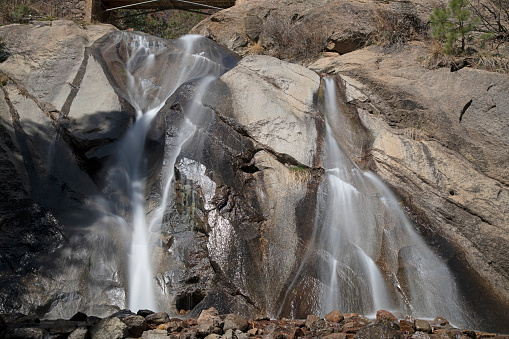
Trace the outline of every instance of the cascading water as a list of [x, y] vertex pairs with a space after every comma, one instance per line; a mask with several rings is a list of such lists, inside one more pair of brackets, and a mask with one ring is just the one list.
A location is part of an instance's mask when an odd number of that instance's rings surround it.
[[[109, 172], [110, 191], [122, 198], [112, 197], [118, 205], [125, 205], [128, 199], [130, 206], [130, 213], [124, 217], [132, 222], [128, 260], [128, 306], [131, 310], [146, 309], [156, 310], [158, 308], [154, 290], [154, 277], [150, 257], [150, 243], [154, 240], [152, 234], [158, 231], [168, 202], [168, 195], [174, 175], [174, 164], [183, 146], [192, 136], [196, 129], [192, 121], [199, 120], [200, 109], [199, 103], [209, 83], [228, 70], [218, 55], [202, 43], [204, 38], [197, 36], [186, 36], [175, 42], [182, 47], [180, 54], [169, 51], [166, 45], [158, 41], [150, 41], [144, 36], [124, 32], [119, 35], [115, 45], [126, 51], [125, 70], [126, 82], [126, 98], [136, 111], [136, 120], [120, 143], [116, 164]], [[165, 183], [161, 197], [160, 205], [148, 221], [145, 203], [147, 172], [147, 157], [145, 153], [145, 144], [147, 135], [156, 116], [161, 109], [181, 85], [190, 81], [198, 82], [193, 104], [186, 110], [190, 112], [178, 130], [179, 135], [166, 153], [165, 166], [167, 170], [163, 179]], [[169, 66], [161, 69], [155, 65]], [[115, 210], [123, 210], [118, 206]]]
[[306, 254], [305, 261], [317, 261], [302, 264], [297, 276], [305, 265], [313, 265], [321, 285], [321, 300], [317, 303], [315, 313], [324, 314], [334, 309], [371, 315], [379, 309], [394, 310], [420, 317], [444, 316], [460, 324], [467, 321], [453, 278], [446, 265], [419, 237], [406, 217], [394, 195], [374, 174], [362, 171], [350, 160], [339, 146], [333, 130], [326, 120], [340, 113], [338, 108], [335, 81], [331, 78], [325, 78], [326, 157], [325, 161], [326, 179], [319, 189], [318, 207], [313, 238], [316, 247], [311, 250], [316, 252]]

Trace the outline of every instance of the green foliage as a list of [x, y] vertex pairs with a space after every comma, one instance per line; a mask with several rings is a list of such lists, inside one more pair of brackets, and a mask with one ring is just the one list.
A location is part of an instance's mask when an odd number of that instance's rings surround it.
[[[468, 0], [451, 0], [447, 8], [442, 8], [436, 7], [430, 17], [430, 22], [432, 30], [432, 37], [444, 44], [444, 53], [452, 55], [465, 52], [466, 41], [471, 32], [478, 23], [478, 18], [471, 19], [471, 13], [467, 6], [469, 5]], [[459, 49], [457, 45], [458, 40], [460, 43]]]
[[6, 18], [7, 21], [11, 23], [28, 23], [30, 19], [32, 12], [31, 8], [26, 5], [22, 4], [24, 5], [18, 5], [11, 9], [7, 11]]
[[114, 19], [114, 25], [123, 30], [130, 29], [143, 32], [168, 39], [176, 39], [188, 33], [191, 29], [193, 27], [203, 19], [204, 15], [200, 13], [177, 10], [171, 10], [155, 13], [147, 13], [142, 10], [125, 10], [119, 14], [125, 16], [122, 18]]
[[291, 171], [296, 173], [300, 173], [309, 171], [309, 168], [302, 165], [295, 165], [290, 168]]

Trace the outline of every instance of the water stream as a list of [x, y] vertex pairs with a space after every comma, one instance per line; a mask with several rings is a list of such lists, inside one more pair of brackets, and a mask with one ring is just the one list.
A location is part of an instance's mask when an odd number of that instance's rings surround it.
[[332, 129], [327, 122], [328, 118], [341, 113], [337, 103], [336, 86], [333, 78], [325, 78], [326, 156], [325, 160], [326, 180], [320, 187], [314, 237], [318, 255], [307, 255], [305, 260], [317, 260], [314, 264], [321, 283], [321, 299], [315, 311], [322, 315], [335, 309], [345, 312], [356, 312], [364, 314], [372, 314], [381, 309], [396, 311], [420, 317], [434, 317], [439, 314], [461, 325], [467, 320], [453, 277], [445, 264], [422, 240], [406, 217], [397, 199], [387, 186], [372, 173], [363, 171], [352, 162], [338, 144], [336, 134], [342, 127]]
[[[322, 315], [332, 310], [370, 314], [380, 309], [392, 310], [421, 317], [433, 317], [439, 314], [459, 324], [466, 322], [466, 317], [451, 274], [445, 264], [421, 239], [405, 216], [395, 196], [373, 173], [361, 171], [348, 157], [337, 142], [342, 126], [329, 127], [327, 120], [340, 114], [334, 79], [325, 78], [325, 104], [326, 136], [325, 179], [319, 188], [315, 221], [312, 238], [313, 246], [309, 248], [284, 298], [283, 305], [298, 282], [305, 267], [311, 265], [314, 269], [319, 284], [315, 313]], [[116, 45], [125, 52], [125, 97], [135, 109], [136, 115], [135, 121], [119, 144], [115, 165], [110, 169], [108, 178], [117, 217], [128, 225], [127, 296], [129, 310], [145, 309], [158, 310], [157, 294], [162, 292], [156, 285], [151, 260], [151, 245], [160, 229], [174, 180], [174, 167], [180, 152], [192, 141], [207, 110], [202, 106], [201, 101], [209, 85], [228, 69], [218, 53], [199, 36], [187, 36], [175, 42], [178, 53], [161, 42], [139, 35], [124, 32], [119, 35]], [[165, 138], [164, 153], [160, 182], [160, 198], [157, 206], [149, 213], [146, 208], [149, 165], [147, 158], [146, 141], [160, 110], [184, 83], [193, 83], [192, 98], [182, 110], [184, 116], [179, 126], [172, 126], [177, 135]]]
[[[116, 165], [109, 171], [109, 180], [114, 192], [120, 192], [121, 198], [116, 200], [118, 204], [124, 204], [127, 199], [130, 205], [130, 215], [123, 216], [131, 227], [130, 241], [127, 268], [128, 274], [127, 289], [128, 307], [132, 310], [146, 309], [157, 310], [156, 296], [153, 271], [151, 261], [150, 245], [159, 229], [168, 201], [168, 196], [173, 180], [175, 162], [183, 146], [193, 135], [196, 129], [193, 121], [199, 120], [201, 99], [211, 81], [217, 78], [227, 70], [226, 66], [215, 60], [216, 53], [203, 43], [204, 38], [197, 36], [185, 36], [175, 43], [182, 48], [180, 54], [176, 54], [168, 49], [166, 45], [158, 41], [150, 40], [144, 36], [124, 32], [118, 38], [116, 45], [120, 44], [127, 53], [125, 64], [126, 86], [126, 98], [136, 111], [136, 120], [120, 143]], [[145, 206], [147, 185], [147, 156], [145, 150], [147, 135], [158, 113], [168, 100], [181, 85], [193, 80], [197, 87], [192, 104], [184, 110], [186, 115], [182, 126], [178, 127], [178, 136], [169, 149], [165, 150], [165, 160], [164, 167], [168, 169], [162, 179], [164, 184], [159, 205], [148, 220]], [[171, 67], [160, 68], [166, 65], [166, 59], [171, 59]]]

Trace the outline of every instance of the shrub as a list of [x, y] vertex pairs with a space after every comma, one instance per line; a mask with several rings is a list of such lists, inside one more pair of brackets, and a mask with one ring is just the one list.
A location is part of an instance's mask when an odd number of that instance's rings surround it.
[[428, 29], [417, 17], [408, 14], [404, 15], [388, 11], [378, 10], [374, 13], [377, 29], [377, 33], [371, 38], [371, 42], [376, 44], [385, 48], [397, 48], [403, 45], [409, 41], [418, 38], [421, 33]]
[[[432, 37], [444, 44], [444, 52], [447, 54], [452, 55], [465, 52], [466, 40], [473, 29], [478, 23], [478, 18], [471, 20], [471, 12], [467, 7], [469, 3], [467, 0], [451, 0], [446, 8], [435, 7], [433, 12], [430, 17], [430, 22], [432, 30]], [[458, 39], [460, 42], [459, 52], [457, 45]]]
[[296, 22], [291, 18], [280, 15], [272, 15], [267, 19], [264, 32], [264, 35], [267, 39], [268, 46], [273, 56], [283, 59], [287, 59], [297, 61], [302, 61], [311, 59], [316, 57], [325, 50], [327, 41], [327, 35], [322, 26], [312, 28], [300, 23]]
[[120, 29], [131, 29], [147, 33], [167, 39], [173, 39], [178, 38], [188, 33], [191, 29], [193, 27], [203, 19], [204, 14], [193, 12], [189, 12], [177, 10], [170, 10], [157, 13], [147, 13], [142, 10], [124, 10], [119, 14], [124, 16], [123, 17], [113, 18], [113, 24]]
[[475, 58], [474, 57], [474, 62], [473, 66], [477, 68], [483, 69], [489, 71], [501, 73], [509, 73], [509, 59], [501, 56], [493, 56], [487, 55], [485, 56], [481, 55]]
[[7, 11], [6, 18], [6, 20], [10, 23], [28, 23], [30, 20], [32, 13], [32, 12], [31, 8], [26, 5], [22, 4], [23, 5], [18, 5], [11, 9]]
[[483, 33], [482, 39], [483, 43], [492, 42], [496, 45], [494, 47], [498, 49], [501, 44], [509, 42], [509, 4], [508, 0], [477, 0], [471, 2], [470, 5], [474, 14], [480, 19], [480, 24], [478, 30]]

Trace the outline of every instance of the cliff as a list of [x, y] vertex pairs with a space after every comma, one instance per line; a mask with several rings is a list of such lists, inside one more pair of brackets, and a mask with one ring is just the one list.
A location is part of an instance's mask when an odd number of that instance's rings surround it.
[[[508, 236], [508, 207], [509, 81], [507, 75], [466, 68], [453, 73], [446, 69], [427, 70], [417, 61], [424, 51], [420, 42], [389, 52], [375, 45], [353, 51], [361, 42], [346, 42], [345, 33], [359, 31], [339, 22], [331, 23], [331, 48], [345, 53], [341, 46], [352, 46], [346, 54], [321, 58], [307, 68], [266, 56], [241, 57], [205, 39], [171, 41], [119, 31], [108, 25], [79, 26], [66, 20], [47, 24], [1, 26], [0, 32], [13, 54], [2, 64], [1, 131], [2, 191], [6, 194], [1, 204], [2, 311], [33, 313], [47, 317], [69, 317], [78, 311], [101, 316], [128, 305], [128, 259], [139, 254], [129, 249], [135, 210], [124, 177], [130, 164], [121, 160], [141, 148], [143, 210], [150, 230], [157, 307], [174, 314], [190, 311], [192, 316], [212, 306], [224, 313], [302, 316], [317, 310], [324, 311], [333, 274], [323, 267], [361, 249], [370, 260], [358, 266], [378, 265], [390, 290], [387, 298], [408, 312], [426, 301], [401, 299], [398, 295], [411, 296], [413, 279], [420, 282], [419, 269], [453, 275], [457, 285], [444, 287], [453, 294], [457, 287], [474, 326], [506, 332], [505, 316], [509, 299]], [[372, 170], [394, 189], [430, 250], [414, 240], [403, 216], [393, 216], [391, 198], [374, 178], [350, 183], [365, 200], [357, 207], [360, 227], [373, 224], [374, 230], [359, 236], [371, 239], [370, 246], [352, 244], [335, 252], [320, 244], [335, 238], [324, 231], [333, 220], [321, 208], [334, 197], [329, 176], [336, 170], [328, 165], [328, 132], [334, 132], [340, 146], [356, 164], [348, 162], [347, 172], [365, 176], [362, 170]], [[248, 26], [263, 37], [263, 1], [250, 1], [215, 15], [195, 29], [242, 53], [248, 44], [231, 45], [246, 38]], [[305, 10], [300, 19], [313, 21], [319, 8], [339, 9], [365, 17], [361, 4], [325, 2]], [[319, 74], [334, 79], [340, 108], [338, 114], [325, 118], [325, 85]], [[144, 114], [157, 108], [143, 138], [131, 144], [126, 142]], [[202, 83], [203, 59], [212, 60], [214, 77]], [[422, 295], [437, 294], [441, 286], [421, 285]], [[247, 26], [229, 25], [243, 9]], [[417, 23], [426, 15], [405, 6]], [[370, 286], [358, 286], [361, 297], [371, 297]], [[305, 5], [288, 0], [287, 9]], [[438, 253], [445, 262], [445, 266], [431, 254]], [[446, 302], [451, 295], [436, 295]]]

